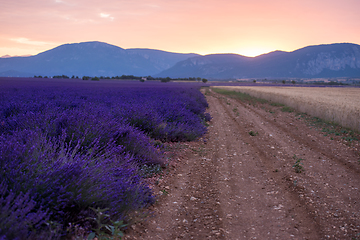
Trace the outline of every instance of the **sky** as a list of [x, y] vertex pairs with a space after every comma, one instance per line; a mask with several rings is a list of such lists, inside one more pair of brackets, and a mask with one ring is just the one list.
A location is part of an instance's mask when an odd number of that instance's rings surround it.
[[66, 43], [75, 43], [91, 41], [101, 41], [124, 48], [145, 48], [156, 49], [173, 52], [206, 54], [221, 53], [233, 53], [249, 56], [254, 56], [276, 50], [291, 51], [307, 46], [312, 45], [348, 42], [360, 45], [360, 19], [359, 14], [360, 0], [30, 0], [0, 0], [0, 56], [9, 55], [13, 56], [34, 55]]

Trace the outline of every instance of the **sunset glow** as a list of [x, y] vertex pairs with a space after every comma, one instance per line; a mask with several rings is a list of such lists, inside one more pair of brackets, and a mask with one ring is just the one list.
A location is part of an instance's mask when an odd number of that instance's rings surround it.
[[360, 7], [360, 0], [257, 0], [253, 1], [243, 0], [228, 0], [224, 1], [214, 0], [172, 0], [138, 0], [134, 1], [122, 0], [32, 0], [16, 0], [0, 2], [0, 56], [7, 55], [21, 55], [36, 54], [63, 44], [91, 41], [101, 41], [124, 48], [148, 48], [176, 52], [187, 53], [192, 52], [201, 54], [222, 53], [234, 53], [250, 56], [254, 56], [276, 50], [291, 51], [310, 45], [346, 42], [360, 44], [360, 19], [357, 12]]

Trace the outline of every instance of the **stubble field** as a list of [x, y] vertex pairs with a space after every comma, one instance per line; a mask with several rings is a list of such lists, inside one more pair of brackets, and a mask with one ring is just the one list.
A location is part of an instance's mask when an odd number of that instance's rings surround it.
[[265, 99], [277, 103], [281, 103], [291, 107], [300, 112], [304, 112], [316, 117], [329, 121], [335, 122], [339, 124], [360, 131], [360, 125], [359, 121], [360, 117], [360, 88], [319, 87], [255, 87], [233, 86], [231, 87], [221, 87], [219, 88], [246, 93], [255, 97]]

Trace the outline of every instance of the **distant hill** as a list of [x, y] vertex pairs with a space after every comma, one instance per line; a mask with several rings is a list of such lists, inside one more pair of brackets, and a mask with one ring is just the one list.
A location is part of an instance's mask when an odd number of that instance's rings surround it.
[[82, 43], [66, 44], [33, 56], [25, 57], [12, 57], [0, 58], [0, 76], [24, 77], [37, 75], [48, 76], [60, 75], [77, 76], [118, 76], [125, 75], [167, 77], [177, 78], [182, 77], [198, 77], [214, 79], [259, 78], [287, 78], [291, 77], [302, 78], [345, 77], [360, 77], [360, 45], [344, 43], [310, 46], [296, 50], [292, 52], [276, 51], [254, 57], [248, 57], [235, 54], [214, 54], [202, 56], [198, 54], [182, 54], [150, 49], [125, 49], [102, 42], [84, 42]]
[[0, 58], [0, 75], [9, 75], [12, 71], [17, 76], [20, 74], [34, 76], [34, 75], [51, 76], [57, 75], [80, 76], [88, 75], [91, 76], [108, 76], [127, 75], [146, 76], [155, 74], [171, 67], [177, 63], [190, 57], [199, 56], [196, 54], [182, 54], [149, 49], [124, 49], [116, 46], [101, 42], [83, 42], [85, 43], [66, 44], [30, 57], [20, 57]]
[[291, 77], [302, 78], [341, 77], [360, 77], [360, 45], [348, 43], [339, 43], [335, 44], [310, 46], [290, 52], [277, 51], [255, 57], [248, 57], [232, 54], [215, 54], [203, 56], [198, 56], [179, 62], [174, 66], [160, 73], [155, 76], [162, 77], [199, 77], [225, 79], [228, 78], [287, 78]]

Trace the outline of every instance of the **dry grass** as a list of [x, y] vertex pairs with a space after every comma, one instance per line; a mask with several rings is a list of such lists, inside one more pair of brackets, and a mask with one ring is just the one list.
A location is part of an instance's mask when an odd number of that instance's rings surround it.
[[304, 112], [313, 116], [329, 121], [337, 123], [345, 127], [348, 127], [360, 131], [360, 88], [343, 88], [293, 87], [243, 87], [245, 86], [237, 87], [229, 87], [215, 87], [245, 93], [255, 97], [265, 99], [272, 102], [281, 103], [291, 107], [300, 112]]

